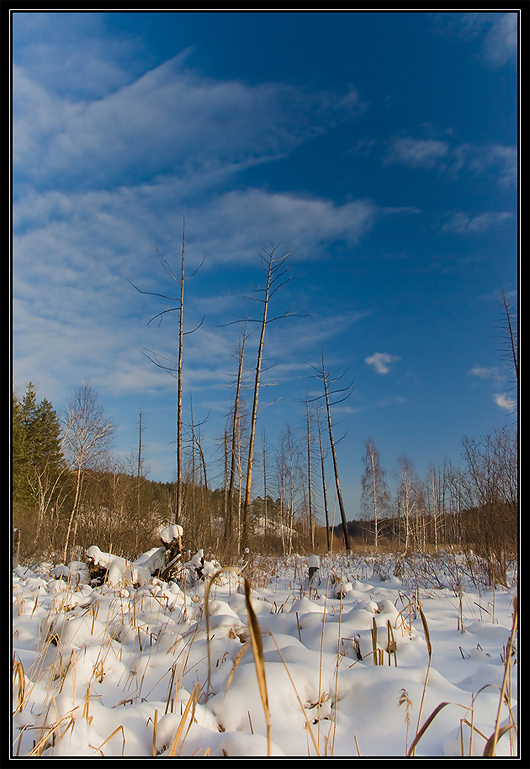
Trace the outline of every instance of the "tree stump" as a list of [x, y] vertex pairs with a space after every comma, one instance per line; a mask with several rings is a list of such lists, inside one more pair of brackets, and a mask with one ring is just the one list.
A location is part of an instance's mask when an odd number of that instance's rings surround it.
[[19, 563], [20, 537], [20, 530], [17, 528], [13, 529], [12, 546], [12, 568], [15, 569], [18, 567]]
[[164, 554], [165, 566], [159, 572], [158, 577], [166, 581], [177, 571], [181, 564], [180, 562], [182, 551], [182, 538], [183, 530], [181, 526], [177, 525], [173, 525], [162, 528], [159, 535], [162, 544], [166, 549]]

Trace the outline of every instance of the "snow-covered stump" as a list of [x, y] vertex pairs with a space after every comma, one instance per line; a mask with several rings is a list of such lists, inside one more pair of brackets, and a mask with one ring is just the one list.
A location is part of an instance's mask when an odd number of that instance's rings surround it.
[[308, 559], [309, 583], [312, 584], [317, 582], [320, 583], [320, 558], [316, 555], [311, 555]]
[[173, 524], [161, 529], [159, 535], [162, 544], [165, 549], [164, 556], [164, 565], [159, 571], [158, 576], [165, 581], [169, 580], [181, 564], [180, 560], [182, 555], [182, 543], [183, 527], [177, 524]]
[[86, 558], [91, 581], [94, 585], [105, 583], [112, 587], [120, 585], [142, 585], [148, 583], [152, 576], [148, 568], [139, 563], [131, 562], [124, 558], [103, 552], [96, 546], [90, 546], [86, 552]]
[[219, 562], [215, 560], [207, 561], [204, 557], [204, 553], [203, 549], [199, 549], [190, 561], [190, 565], [194, 569], [196, 581], [205, 581], [212, 578], [216, 572], [220, 570], [221, 566]]
[[134, 585], [146, 584], [155, 576], [167, 582], [181, 565], [180, 560], [182, 552], [182, 540], [183, 528], [178, 525], [171, 525], [160, 529], [159, 534], [162, 546], [148, 551], [142, 554], [133, 562], [117, 556], [102, 552], [97, 546], [93, 545], [86, 552], [86, 561], [92, 585], [100, 585], [104, 582], [113, 584], [128, 582]]
[[196, 579], [199, 580], [204, 580], [204, 575], [203, 570], [205, 561], [204, 560], [204, 553], [202, 549], [199, 549], [196, 554], [192, 557], [191, 562], [195, 569]]

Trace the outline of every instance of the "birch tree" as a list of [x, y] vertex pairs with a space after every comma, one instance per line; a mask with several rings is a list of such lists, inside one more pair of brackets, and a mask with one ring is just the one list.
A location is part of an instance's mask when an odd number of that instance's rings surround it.
[[362, 480], [362, 495], [361, 500], [364, 510], [373, 518], [374, 524], [374, 544], [375, 550], [377, 553], [379, 541], [379, 522], [381, 517], [388, 511], [389, 499], [389, 491], [385, 479], [385, 472], [380, 464], [380, 455], [372, 439], [369, 439], [365, 444], [366, 452], [363, 459], [365, 470]]
[[72, 528], [80, 505], [84, 472], [89, 468], [95, 467], [100, 459], [106, 454], [110, 447], [114, 431], [114, 426], [111, 420], [107, 418], [103, 407], [99, 402], [96, 394], [88, 382], [76, 389], [69, 404], [64, 433], [64, 450], [65, 456], [69, 457], [70, 465], [75, 471], [75, 487], [74, 498], [69, 517], [64, 545], [63, 559], [66, 563]]
[[417, 482], [412, 464], [408, 457], [404, 455], [398, 459], [400, 471], [400, 478], [399, 487], [397, 493], [398, 517], [404, 521], [405, 534], [404, 549], [404, 555], [407, 555], [411, 547], [412, 531], [412, 524], [413, 516], [417, 514], [418, 510], [418, 491]]

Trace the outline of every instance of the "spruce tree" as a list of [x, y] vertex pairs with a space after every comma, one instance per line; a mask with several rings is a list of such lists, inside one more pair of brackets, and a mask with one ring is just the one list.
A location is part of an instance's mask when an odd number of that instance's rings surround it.
[[12, 478], [12, 488], [13, 502], [21, 502], [23, 497], [26, 483], [27, 471], [28, 464], [26, 458], [26, 432], [23, 417], [23, 411], [22, 404], [18, 399], [15, 393], [12, 393], [12, 421], [11, 444]]
[[59, 421], [51, 403], [45, 398], [39, 405], [35, 412], [35, 417], [33, 427], [33, 452], [32, 463], [35, 468], [40, 471], [47, 466], [55, 471], [59, 470], [63, 457], [61, 443], [61, 427]]
[[21, 402], [13, 393], [12, 420], [12, 470], [13, 524], [21, 530], [23, 547], [32, 547], [39, 549], [44, 525], [51, 509], [55, 507], [61, 488], [65, 466], [63, 461], [61, 443], [61, 426], [51, 403], [45, 398], [38, 404], [35, 386], [30, 382], [27, 386]]

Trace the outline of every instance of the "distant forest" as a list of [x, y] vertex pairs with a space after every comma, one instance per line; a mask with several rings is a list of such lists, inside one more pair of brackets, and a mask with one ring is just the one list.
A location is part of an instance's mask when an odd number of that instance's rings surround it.
[[[327, 506], [336, 489], [328, 491], [322, 470], [324, 451], [308, 419], [308, 432], [298, 440], [288, 429], [274, 452], [263, 435], [255, 468], [256, 486], [267, 493], [251, 497], [248, 522], [243, 522], [245, 471], [227, 435], [224, 446], [223, 485], [219, 488], [210, 488], [209, 475], [198, 436], [190, 434], [183, 457], [180, 521], [184, 529], [183, 548], [193, 553], [199, 548], [226, 562], [241, 556], [246, 548], [264, 555], [354, 550], [373, 553], [392, 552], [403, 554], [456, 548], [475, 552], [490, 564], [493, 579], [502, 580], [509, 562], [518, 556], [518, 465], [517, 432], [514, 426], [503, 428], [478, 441], [467, 439], [462, 442], [463, 462], [457, 468], [446, 462], [441, 468], [431, 467], [425, 479], [418, 479], [409, 461], [401, 458], [397, 491], [390, 495], [376, 446], [367, 440], [362, 483], [362, 519], [332, 525]], [[126, 467], [113, 459], [111, 449], [113, 427], [89, 384], [77, 389], [64, 419], [60, 420], [48, 399], [39, 400], [31, 382], [20, 399], [12, 395], [12, 525], [20, 531], [22, 564], [45, 560], [56, 563], [84, 560], [86, 549], [95, 544], [105, 551], [133, 559], [159, 543], [158, 529], [175, 521], [176, 484], [148, 480], [144, 474], [141, 413], [138, 422], [138, 449]], [[238, 452], [245, 449], [244, 431], [235, 445]]]

